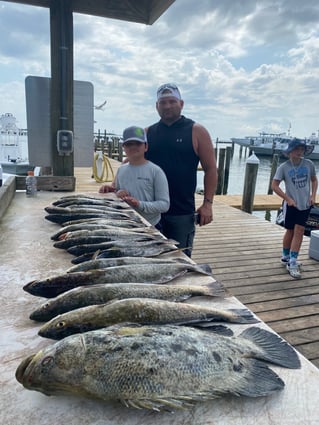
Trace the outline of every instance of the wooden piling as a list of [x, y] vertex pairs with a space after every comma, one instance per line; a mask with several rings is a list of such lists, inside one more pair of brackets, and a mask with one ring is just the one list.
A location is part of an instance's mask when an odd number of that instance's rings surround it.
[[246, 212], [251, 213], [253, 212], [253, 207], [255, 190], [258, 170], [259, 164], [259, 160], [254, 153], [247, 159], [246, 163], [245, 180], [244, 185], [244, 189], [242, 201], [242, 205], [241, 209]]
[[217, 195], [221, 195], [223, 193], [224, 177], [225, 157], [226, 149], [224, 148], [219, 148], [218, 157], [218, 180], [216, 192]]
[[274, 154], [272, 159], [271, 170], [269, 183], [268, 190], [268, 195], [273, 194], [273, 191], [271, 187], [273, 178], [277, 169], [279, 161], [279, 156], [278, 154]]
[[228, 188], [229, 177], [230, 167], [230, 163], [232, 155], [232, 147], [228, 147], [230, 146], [226, 147], [226, 154], [224, 172], [224, 181], [222, 189], [222, 193], [223, 195], [227, 194]]

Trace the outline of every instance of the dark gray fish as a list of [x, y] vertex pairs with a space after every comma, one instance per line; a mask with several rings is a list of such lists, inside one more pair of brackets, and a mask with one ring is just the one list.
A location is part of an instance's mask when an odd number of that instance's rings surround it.
[[80, 230], [91, 230], [106, 229], [118, 227], [119, 228], [128, 228], [126, 229], [135, 228], [141, 228], [141, 224], [137, 223], [136, 221], [128, 220], [118, 220], [104, 219], [106, 220], [99, 223], [91, 222], [86, 222], [70, 225], [64, 226], [58, 231], [54, 233], [51, 237], [52, 240], [59, 240], [60, 235], [70, 232]]
[[131, 235], [140, 234], [144, 234], [153, 235], [157, 238], [164, 239], [162, 235], [153, 227], [152, 227], [124, 228], [113, 226], [109, 226], [99, 229], [83, 229], [62, 233], [59, 238], [59, 240], [67, 240], [73, 238], [96, 236], [106, 235], [119, 236], [124, 236], [129, 238]]
[[131, 207], [125, 202], [119, 199], [120, 200], [113, 200], [98, 198], [84, 197], [78, 198], [80, 197], [71, 197], [67, 199], [66, 198], [55, 201], [51, 204], [54, 206], [66, 207], [78, 205], [98, 205], [111, 207], [117, 209], [130, 209]]
[[100, 212], [106, 215], [109, 214], [115, 214], [120, 216], [131, 215], [131, 216], [136, 214], [134, 208], [121, 209], [113, 208], [109, 206], [93, 205], [81, 205], [77, 206], [64, 207], [54, 206], [48, 206], [43, 209], [49, 214], [83, 213], [88, 213], [86, 212], [94, 213], [98, 213]]
[[177, 250], [182, 251], [182, 249], [178, 249], [173, 243], [178, 244], [174, 241], [171, 243], [166, 243], [152, 244], [148, 246], [145, 246], [145, 243], [140, 243], [139, 245], [131, 246], [128, 245], [123, 247], [115, 246], [109, 248], [100, 252], [96, 257], [97, 259], [106, 258], [113, 258], [127, 256], [134, 256], [138, 257], [142, 256], [147, 257], [154, 257], [166, 252], [176, 251]]
[[140, 298], [151, 298], [168, 300], [178, 302], [184, 301], [192, 297], [199, 296], [222, 297], [226, 294], [223, 288], [218, 282], [211, 282], [204, 285], [174, 285], [152, 284], [132, 283], [103, 284], [78, 287], [63, 293], [54, 298], [48, 300], [30, 314], [30, 319], [37, 321], [47, 321], [60, 314], [83, 307], [91, 305], [103, 304], [115, 299]]
[[[68, 249], [75, 246], [87, 244], [87, 245], [91, 244], [95, 245], [103, 243], [122, 239], [127, 241], [127, 245], [131, 240], [131, 244], [134, 241], [160, 240], [164, 239], [160, 234], [156, 235], [149, 234], [145, 233], [136, 233], [138, 232], [127, 234], [115, 234], [115, 232], [108, 232], [110, 233], [99, 236], [91, 236], [75, 237], [57, 241], [52, 245], [56, 248], [63, 249]], [[96, 250], [94, 248], [94, 253]]]
[[117, 241], [103, 242], [99, 244], [84, 244], [70, 247], [67, 250], [70, 254], [78, 256], [70, 261], [74, 264], [78, 264], [84, 261], [90, 260], [94, 256], [97, 258], [111, 258], [127, 256], [139, 256], [150, 257], [159, 255], [166, 252], [177, 251], [178, 249], [175, 244], [179, 244], [176, 241], [163, 239], [161, 240], [141, 240], [127, 241], [118, 239]]
[[104, 270], [94, 270], [86, 272], [68, 273], [49, 277], [42, 280], [31, 281], [22, 288], [31, 295], [42, 296], [48, 298], [52, 298], [66, 291], [79, 286], [106, 283], [165, 283], [188, 272], [193, 272], [206, 275], [211, 275], [211, 270], [207, 269], [195, 264], [166, 263], [168, 264], [142, 264], [138, 266], [134, 265], [126, 265], [114, 267], [110, 267]]
[[191, 264], [188, 258], [181, 257], [171, 258], [159, 257], [155, 258], [151, 257], [141, 257], [143, 256], [135, 257], [130, 257], [104, 258], [95, 258], [91, 260], [73, 266], [66, 270], [67, 273], [71, 273], [83, 271], [87, 271], [99, 269], [105, 269], [109, 267], [113, 267], [130, 264], [134, 264], [138, 265], [143, 264], [156, 264], [179, 263], [186, 263]]
[[45, 215], [45, 219], [54, 223], [63, 224], [67, 222], [82, 219], [99, 218], [118, 219], [122, 219], [139, 220], [136, 215], [132, 213], [118, 212], [117, 213], [111, 212], [106, 212], [100, 211], [96, 212], [88, 211], [84, 212], [84, 209], [82, 212], [76, 211], [78, 212], [71, 212], [52, 214]]

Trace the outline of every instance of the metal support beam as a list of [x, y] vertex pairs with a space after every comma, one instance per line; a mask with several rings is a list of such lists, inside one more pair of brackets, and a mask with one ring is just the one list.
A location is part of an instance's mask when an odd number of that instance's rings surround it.
[[69, 130], [73, 132], [73, 31], [73, 24], [72, 3], [68, 0], [52, 0], [50, 6], [51, 51], [51, 86], [50, 90], [51, 112], [50, 123], [51, 121], [51, 143], [53, 163], [53, 175], [58, 176], [74, 176], [74, 156], [72, 152], [70, 155], [59, 155], [57, 148], [57, 134], [58, 130]]

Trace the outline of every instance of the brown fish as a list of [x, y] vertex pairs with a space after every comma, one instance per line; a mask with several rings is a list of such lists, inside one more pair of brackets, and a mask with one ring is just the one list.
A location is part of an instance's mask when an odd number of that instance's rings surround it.
[[186, 303], [178, 303], [170, 301], [145, 298], [131, 298], [126, 299], [111, 301], [105, 304], [93, 305], [76, 309], [62, 314], [55, 317], [41, 327], [38, 333], [43, 337], [55, 339], [60, 339], [75, 333], [79, 333], [101, 328], [120, 323], [130, 322], [135, 323], [160, 325], [167, 324], [175, 324], [180, 325], [191, 324], [193, 325], [211, 322], [246, 323], [246, 324], [259, 322], [248, 309], [232, 309], [224, 310], [198, 305]]

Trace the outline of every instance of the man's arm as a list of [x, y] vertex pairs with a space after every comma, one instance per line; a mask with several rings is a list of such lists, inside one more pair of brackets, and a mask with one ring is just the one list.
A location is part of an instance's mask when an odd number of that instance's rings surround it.
[[217, 185], [218, 177], [215, 153], [213, 143], [209, 134], [205, 127], [197, 123], [195, 123], [193, 127], [193, 143], [194, 149], [198, 156], [199, 156], [200, 162], [204, 172], [204, 198], [202, 206], [197, 210], [200, 213], [201, 219], [200, 225], [204, 225], [209, 223], [213, 220], [212, 205]]
[[311, 203], [311, 205], [315, 205], [316, 201], [316, 196], [318, 188], [318, 180], [316, 176], [312, 176], [311, 179], [311, 189], [312, 189], [310, 201]]

